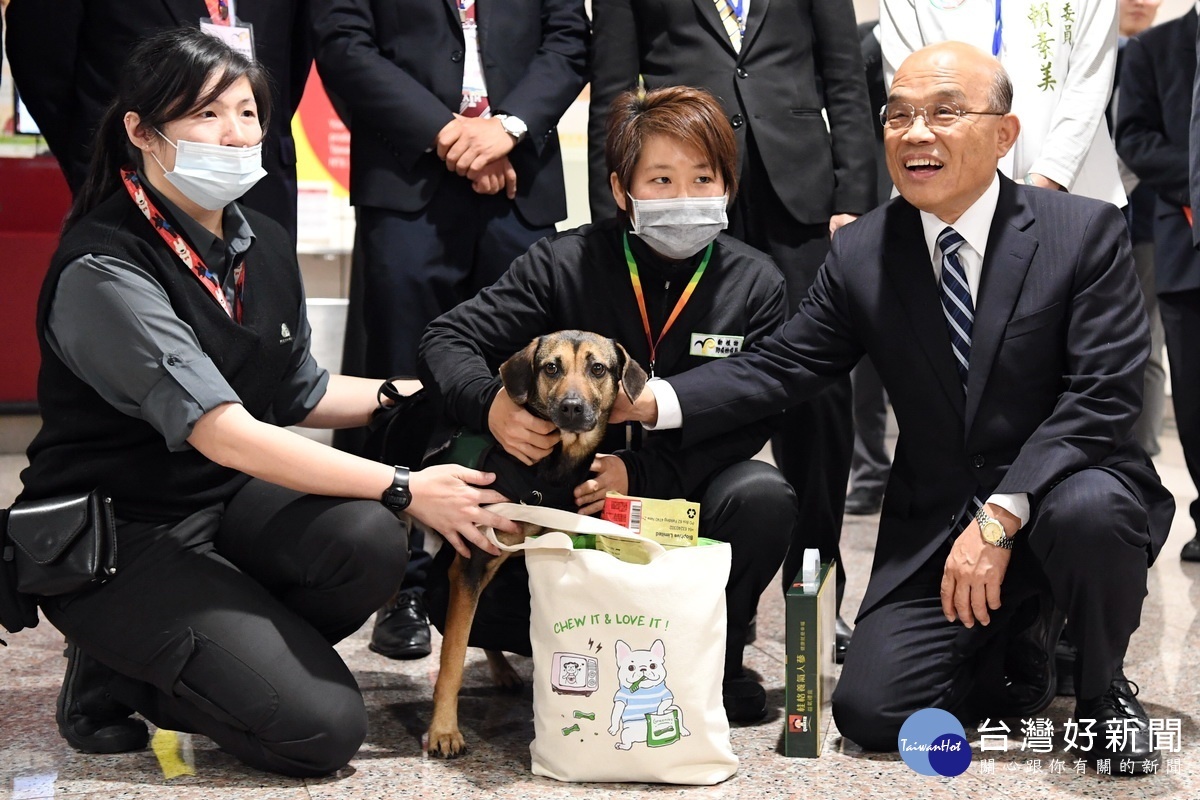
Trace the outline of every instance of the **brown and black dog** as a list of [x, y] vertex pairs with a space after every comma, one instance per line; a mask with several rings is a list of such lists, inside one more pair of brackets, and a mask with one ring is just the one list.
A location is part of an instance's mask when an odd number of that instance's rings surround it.
[[[533, 481], [550, 489], [570, 490], [586, 480], [594, 457], [605, 435], [608, 418], [621, 388], [634, 401], [644, 388], [648, 376], [617, 342], [590, 332], [567, 330], [539, 337], [499, 367], [502, 382], [511, 399], [535, 415], [555, 423], [562, 437], [550, 455], [537, 464], [523, 469], [533, 471]], [[428, 734], [428, 753], [444, 757], [457, 757], [467, 750], [458, 725], [458, 695], [461, 687], [468, 640], [479, 597], [509, 553], [493, 556], [472, 545], [470, 560], [456, 554], [449, 572], [450, 587], [438, 676], [434, 691], [434, 710]], [[497, 684], [516, 687], [522, 682], [501, 652], [487, 650], [487, 660]], [[523, 525], [520, 534], [496, 533], [501, 542], [513, 545], [538, 532], [537, 526]]]

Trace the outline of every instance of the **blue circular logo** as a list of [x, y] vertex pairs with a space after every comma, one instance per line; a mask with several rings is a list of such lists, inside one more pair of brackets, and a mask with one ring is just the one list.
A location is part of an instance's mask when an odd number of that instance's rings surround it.
[[942, 709], [926, 708], [911, 714], [901, 728], [898, 738], [898, 750], [905, 764], [917, 773], [930, 776], [954, 777], [966, 771], [971, 762], [972, 754], [963, 726], [955, 716]]

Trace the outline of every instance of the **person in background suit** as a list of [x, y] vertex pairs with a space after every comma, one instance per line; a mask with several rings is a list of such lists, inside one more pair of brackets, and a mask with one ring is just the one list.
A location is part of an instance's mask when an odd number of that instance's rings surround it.
[[264, 140], [263, 163], [268, 175], [243, 198], [244, 204], [278, 221], [296, 242], [296, 154], [290, 123], [302, 96], [312, 60], [305, 23], [307, 0], [114, 0], [104, 3], [93, 0], [11, 0], [8, 10], [8, 56], [17, 88], [59, 164], [74, 195], [85, 181], [98, 124], [107, 106], [116, 95], [125, 59], [136, 41], [154, 32], [214, 19], [222, 27], [251, 26], [254, 58], [264, 66], [270, 78], [274, 118]]
[[1098, 736], [1081, 758], [1111, 761], [1113, 775], [1150, 772], [1159, 765], [1147, 717], [1121, 667], [1130, 636], [1139, 624], [1148, 571], [1169, 530], [1175, 503], [1130, 432], [1139, 410], [1149, 339], [1123, 217], [1111, 203], [1015, 184], [996, 170], [1021, 130], [1011, 110], [1012, 85], [999, 61], [963, 42], [947, 42], [918, 50], [898, 67], [883, 114], [889, 170], [901, 196], [840, 231], [808, 297], [781, 330], [747, 352], [649, 385], [633, 407], [623, 402], [614, 413], [660, 428], [681, 427], [684, 446], [798, 403], [868, 354], [878, 366], [901, 431], [883, 505], [873, 569], [832, 705], [840, 733], [869, 750], [895, 750], [901, 726], [912, 713], [929, 706], [949, 710], [969, 726], [983, 718], [1032, 716], [1045, 710], [1055, 691], [1053, 648], [1064, 616], [1077, 647], [1075, 719], [1122, 730], [1122, 737]]
[[[853, 7], [849, 0], [594, 0], [589, 136], [589, 193], [593, 221], [617, 216], [604, 155], [606, 114], [614, 97], [641, 84], [648, 90], [672, 84], [704, 87], [720, 99], [738, 138], [740, 191], [730, 211], [729, 234], [770, 255], [785, 275], [790, 307], [797, 305], [811, 284], [835, 230], [871, 208], [875, 193], [871, 122]], [[796, 491], [801, 514], [783, 573], [785, 589], [798, 573], [805, 547], [819, 547], [823, 560], [841, 559], [838, 547], [852, 447], [852, 415], [849, 379], [843, 379], [788, 414], [773, 442], [777, 465]], [[838, 618], [839, 652], [843, 652], [851, 630]], [[844, 593], [844, 570], [838, 570], [838, 598]]]
[[[1129, 201], [1125, 211], [1133, 247], [1133, 256], [1151, 328], [1152, 344], [1146, 370], [1142, 413], [1134, 429], [1134, 436], [1150, 456], [1157, 456], [1161, 450], [1158, 440], [1164, 423], [1165, 393], [1165, 370], [1163, 362], [1164, 334], [1155, 290], [1154, 225], [1155, 191], [1149, 186], [1140, 184], [1138, 176], [1119, 158], [1118, 166]], [[1113, 94], [1105, 116], [1110, 134], [1114, 134], [1121, 93], [1120, 80], [1125, 49], [1130, 38], [1143, 32], [1153, 24], [1162, 0], [1119, 0], [1118, 54]]]
[[[1154, 219], [1155, 285], [1166, 338], [1176, 422], [1188, 472], [1194, 483], [1200, 487], [1200, 346], [1200, 254], [1192, 247], [1188, 210], [1188, 112], [1192, 102], [1192, 86], [1196, 70], [1195, 34], [1197, 27], [1197, 13], [1194, 7], [1183, 16], [1150, 29], [1128, 41], [1124, 53], [1116, 136], [1119, 155], [1141, 181], [1158, 195]], [[1200, 535], [1183, 545], [1181, 556], [1185, 561], [1200, 561]], [[1200, 501], [1193, 501], [1189, 510], [1194, 524], [1200, 529]]]
[[[416, 375], [419, 338], [430, 321], [493, 283], [532, 244], [550, 233], [567, 212], [557, 123], [585, 84], [589, 30], [583, 0], [513, 0], [492, 7], [491, 0], [400, 0], [386, 4], [363, 0], [325, 0], [312, 6], [311, 28], [318, 71], [332, 94], [340, 97], [352, 118], [350, 201], [356, 207], [355, 288], [362, 296], [362, 319], [348, 319], [347, 330], [363, 325], [364, 334], [363, 374]], [[430, 634], [422, 597], [428, 557], [415, 551], [399, 596], [378, 614], [370, 648], [391, 658], [419, 658], [431, 653]]]
[[[879, 512], [890, 466], [890, 455], [886, 446], [887, 401], [879, 376], [869, 358], [864, 358], [851, 372], [853, 396], [854, 442], [849, 485], [844, 512], [853, 515], [871, 515]], [[886, 101], [882, 53], [878, 36], [880, 23], [873, 21], [858, 25], [871, 109], [878, 110]], [[875, 148], [878, 203], [887, 202], [894, 187], [887, 173], [881, 126], [872, 125], [876, 134]]]
[[[1191, 222], [1193, 245], [1196, 249], [1200, 249], [1200, 222], [1196, 222], [1200, 215], [1200, 71], [1193, 77], [1193, 85], [1188, 144], [1189, 154], [1188, 164], [1189, 196], [1189, 206], [1191, 210]], [[1200, 51], [1200, 27], [1198, 27], [1195, 45], [1195, 50]]]

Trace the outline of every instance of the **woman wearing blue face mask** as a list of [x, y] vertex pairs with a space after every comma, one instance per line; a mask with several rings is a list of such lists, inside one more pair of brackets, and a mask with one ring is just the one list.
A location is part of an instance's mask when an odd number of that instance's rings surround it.
[[[494, 437], [509, 454], [529, 465], [547, 456], [558, 440], [554, 427], [513, 403], [496, 377], [499, 364], [540, 335], [563, 329], [587, 329], [617, 340], [650, 375], [666, 377], [746, 348], [775, 329], [784, 319], [786, 300], [783, 276], [767, 256], [724, 234], [726, 209], [736, 193], [736, 146], [728, 119], [710, 93], [687, 87], [664, 87], [640, 96], [631, 92], [617, 98], [608, 119], [607, 154], [612, 192], [623, 217], [568, 231], [534, 244], [493, 286], [431, 323], [420, 348], [422, 380], [437, 382], [453, 423]], [[692, 447], [675, 433], [644, 432], [640, 426], [611, 425], [592, 468], [594, 476], [573, 491], [577, 510], [590, 515], [600, 511], [607, 491], [659, 498], [687, 498], [700, 503], [700, 535], [731, 543], [733, 564], [726, 591], [728, 620], [723, 693], [728, 718], [740, 722], [758, 721], [767, 713], [764, 689], [742, 669], [743, 649], [758, 600], [783, 561], [796, 515], [793, 490], [773, 467], [751, 459], [768, 440], [772, 425], [767, 421]], [[483, 595], [472, 630], [471, 645], [529, 654], [528, 619], [512, 612], [528, 604], [525, 586], [521, 559], [510, 559]], [[426, 595], [433, 620], [440, 625], [446, 604], [445, 557], [438, 557]]]
[[42, 360], [38, 391], [43, 428], [30, 446], [20, 501], [39, 501], [94, 491], [111, 498], [118, 542], [116, 573], [99, 588], [39, 599], [42, 612], [68, 638], [68, 666], [57, 708], [58, 729], [74, 748], [88, 752], [121, 752], [145, 746], [148, 730], [135, 711], [162, 728], [202, 733], [251, 766], [291, 775], [321, 775], [346, 765], [365, 737], [366, 711], [357, 685], [331, 645], [353, 632], [397, 589], [406, 560], [409, 515], [435, 528], [465, 552], [464, 537], [487, 547], [474, 524], [511, 525], [478, 506], [503, 499], [485, 488], [493, 476], [455, 467], [412, 471], [348, 456], [279, 426], [346, 427], [365, 424], [377, 406], [378, 381], [331, 375], [313, 361], [299, 270], [289, 238], [279, 224], [234, 202], [262, 176], [260, 145], [268, 111], [265, 73], [220, 42], [196, 30], [180, 29], [149, 38], [132, 50], [118, 97], [103, 120], [87, 184], [77, 197], [41, 292], [37, 320]]

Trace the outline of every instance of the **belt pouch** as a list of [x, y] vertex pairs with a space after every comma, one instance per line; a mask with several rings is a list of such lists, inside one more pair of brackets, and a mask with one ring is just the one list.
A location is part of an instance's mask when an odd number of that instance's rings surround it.
[[[77, 592], [105, 582], [116, 573], [116, 538], [111, 499], [95, 491], [88, 493], [17, 503], [10, 510], [7, 523], [7, 536], [13, 548], [12, 555], [16, 568], [18, 591], [31, 595], [53, 596]], [[5, 558], [10, 557], [6, 546]]]

